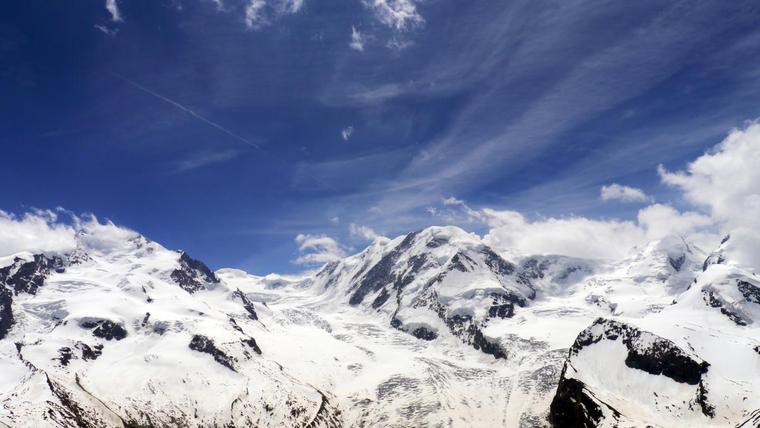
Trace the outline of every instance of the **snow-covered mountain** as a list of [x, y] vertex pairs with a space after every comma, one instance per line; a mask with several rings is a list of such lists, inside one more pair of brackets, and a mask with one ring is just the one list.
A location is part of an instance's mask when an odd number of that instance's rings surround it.
[[760, 280], [751, 269], [732, 260], [730, 237], [709, 255], [680, 237], [670, 237], [636, 249], [624, 260], [602, 261], [550, 255], [513, 256], [496, 252], [477, 236], [455, 227], [433, 227], [390, 240], [379, 238], [359, 254], [328, 264], [312, 275], [257, 277], [235, 269], [213, 271], [184, 252], [170, 251], [132, 231], [111, 227], [81, 228], [75, 250], [62, 253], [20, 253], [0, 260], [0, 426], [124, 426], [295, 426], [302, 427], [511, 426], [758, 426], [760, 414]]

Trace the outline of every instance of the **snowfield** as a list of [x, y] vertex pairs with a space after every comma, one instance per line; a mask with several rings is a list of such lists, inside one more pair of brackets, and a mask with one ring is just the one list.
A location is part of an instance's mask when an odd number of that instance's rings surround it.
[[213, 272], [186, 253], [171, 251], [131, 231], [103, 225], [81, 229], [76, 250], [62, 254], [20, 254], [0, 259], [0, 426], [17, 427], [249, 426], [354, 427], [717, 426], [758, 426], [760, 418], [760, 280], [751, 268], [731, 259], [731, 238], [710, 254], [675, 236], [636, 249], [624, 260], [600, 261], [557, 256], [497, 254], [474, 235], [455, 227], [433, 227], [391, 240], [379, 239], [363, 251], [302, 277], [271, 275], [260, 277], [230, 268]]

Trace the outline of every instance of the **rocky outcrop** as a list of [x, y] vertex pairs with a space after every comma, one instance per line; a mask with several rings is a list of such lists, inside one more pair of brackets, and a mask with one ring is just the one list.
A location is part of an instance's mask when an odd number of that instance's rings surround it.
[[588, 390], [584, 383], [576, 379], [564, 377], [564, 369], [556, 393], [550, 405], [549, 418], [551, 425], [558, 428], [574, 428], [578, 427], [587, 428], [595, 428], [604, 418], [606, 410], [614, 418], [619, 418], [621, 413], [597, 399], [592, 392]]
[[0, 285], [0, 339], [3, 339], [9, 332], [14, 322], [12, 307], [13, 300], [11, 291], [3, 285]]
[[65, 268], [63, 259], [57, 256], [49, 257], [42, 254], [37, 254], [29, 261], [16, 257], [12, 265], [0, 268], [0, 284], [11, 287], [16, 295], [23, 292], [34, 295], [43, 284], [47, 276], [52, 272], [63, 272]]
[[122, 325], [107, 319], [92, 319], [88, 318], [80, 321], [80, 327], [92, 330], [92, 334], [97, 337], [107, 340], [121, 340], [127, 337], [127, 331]]
[[609, 319], [599, 318], [591, 326], [580, 333], [570, 350], [570, 358], [579, 354], [582, 349], [603, 340], [621, 341], [626, 347], [628, 352], [625, 362], [626, 366], [656, 375], [664, 375], [678, 382], [696, 385], [702, 380], [702, 375], [706, 373], [709, 367], [708, 363], [686, 353], [671, 341], [641, 330], [635, 327]]
[[[579, 334], [569, 351], [565, 362], [557, 389], [550, 408], [550, 420], [555, 427], [594, 427], [611, 418], [614, 426], [624, 415], [603, 400], [602, 396], [615, 397], [625, 396], [627, 386], [611, 382], [598, 387], [600, 391], [594, 391], [583, 381], [589, 374], [577, 367], [593, 367], [597, 365], [613, 366], [622, 363], [628, 368], [645, 372], [655, 376], [664, 376], [676, 382], [695, 387], [687, 402], [686, 397], [672, 397], [660, 396], [662, 400], [674, 400], [673, 404], [696, 408], [705, 416], [714, 417], [714, 408], [709, 401], [709, 392], [704, 376], [708, 371], [710, 364], [678, 347], [674, 342], [628, 324], [608, 319], [600, 318]], [[627, 352], [624, 361], [610, 361], [606, 355], [596, 354], [591, 350], [586, 350], [603, 341], [617, 342], [624, 346]], [[651, 391], [656, 397], [659, 391]]]
[[202, 262], [192, 258], [185, 252], [181, 252], [179, 260], [179, 268], [175, 269], [170, 275], [172, 280], [189, 293], [194, 293], [205, 288], [206, 286], [216, 284], [220, 282], [216, 275]]
[[194, 335], [191, 340], [188, 346], [192, 350], [205, 353], [211, 355], [216, 362], [228, 368], [233, 371], [236, 371], [234, 364], [234, 358], [225, 353], [217, 347], [212, 339], [202, 335]]
[[411, 246], [418, 232], [414, 232], [407, 235], [401, 243], [395, 248], [382, 257], [380, 261], [370, 268], [363, 276], [354, 290], [349, 300], [349, 304], [354, 305], [360, 304], [369, 293], [376, 292], [389, 284], [393, 284], [393, 288], [401, 288], [403, 279], [402, 277], [393, 274], [393, 270], [398, 260], [405, 250]]

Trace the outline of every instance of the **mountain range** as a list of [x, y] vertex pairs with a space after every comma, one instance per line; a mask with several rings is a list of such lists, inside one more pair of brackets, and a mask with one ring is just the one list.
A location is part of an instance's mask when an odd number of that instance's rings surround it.
[[716, 249], [701, 249], [681, 236], [671, 236], [637, 248], [621, 260], [595, 260], [554, 255], [499, 254], [478, 236], [456, 227], [432, 227], [392, 239], [378, 238], [364, 250], [307, 274], [255, 276], [234, 268], [214, 271], [185, 252], [169, 250], [135, 232], [114, 226], [84, 227], [78, 231], [74, 251], [22, 253], [0, 258], [0, 427], [280, 427], [497, 427], [760, 426], [760, 281], [753, 268], [734, 259], [730, 235]]

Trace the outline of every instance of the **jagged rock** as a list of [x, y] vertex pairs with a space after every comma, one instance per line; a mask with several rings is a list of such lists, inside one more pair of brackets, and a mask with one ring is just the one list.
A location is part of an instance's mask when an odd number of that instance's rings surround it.
[[435, 339], [438, 337], [437, 333], [428, 329], [424, 327], [416, 327], [412, 332], [413, 336], [419, 339], [430, 341]]
[[629, 351], [625, 361], [626, 366], [644, 371], [656, 375], [664, 375], [678, 382], [696, 385], [702, 380], [702, 375], [706, 373], [709, 367], [709, 363], [700, 361], [689, 355], [671, 341], [641, 330], [635, 327], [609, 319], [598, 318], [591, 326], [580, 333], [570, 350], [570, 357], [577, 355], [583, 348], [604, 340], [620, 340]]
[[60, 362], [62, 366], [67, 366], [72, 358], [73, 356], [72, 349], [68, 347], [63, 347], [59, 349], [59, 355], [58, 359]]
[[81, 349], [82, 359], [85, 360], [95, 360], [102, 354], [103, 346], [102, 344], [97, 344], [92, 347], [82, 342], [78, 342], [77, 347]]
[[14, 322], [12, 307], [13, 298], [11, 291], [4, 286], [0, 284], [0, 339], [4, 338], [10, 330]]
[[80, 322], [80, 327], [87, 329], [91, 329], [94, 336], [109, 340], [115, 339], [116, 341], [121, 340], [127, 337], [127, 332], [123, 326], [110, 320], [94, 319], [85, 319]]
[[6, 267], [0, 268], [0, 284], [11, 287], [17, 295], [22, 292], [34, 295], [43, 284], [46, 277], [52, 272], [64, 272], [64, 262], [62, 258], [56, 256], [50, 257], [41, 254], [33, 255], [32, 261], [26, 261], [20, 258], [15, 258], [14, 263]]
[[361, 303], [366, 295], [379, 290], [389, 284], [393, 284], [400, 279], [392, 275], [392, 271], [395, 264], [402, 253], [411, 246], [418, 232], [414, 232], [407, 235], [401, 243], [387, 254], [365, 274], [349, 300], [349, 304], [354, 305]]
[[550, 405], [549, 420], [554, 427], [561, 428], [574, 428], [578, 427], [587, 428], [595, 428], [604, 418], [603, 408], [607, 408], [614, 417], [620, 417], [619, 412], [596, 398], [586, 387], [584, 383], [576, 379], [564, 377], [563, 371], [556, 393]]
[[212, 356], [215, 361], [233, 371], [237, 371], [233, 365], [234, 359], [226, 354], [216, 346], [212, 339], [202, 335], [194, 335], [189, 344], [189, 348], [195, 351], [206, 353]]
[[196, 292], [204, 288], [210, 284], [216, 284], [220, 282], [216, 275], [202, 262], [192, 258], [182, 251], [179, 261], [179, 268], [174, 270], [170, 276], [179, 286], [190, 293]]
[[253, 320], [258, 320], [258, 316], [256, 312], [252, 301], [250, 301], [244, 293], [238, 288], [233, 294], [233, 296], [238, 297], [242, 301], [244, 309], [248, 312], [248, 317]]

